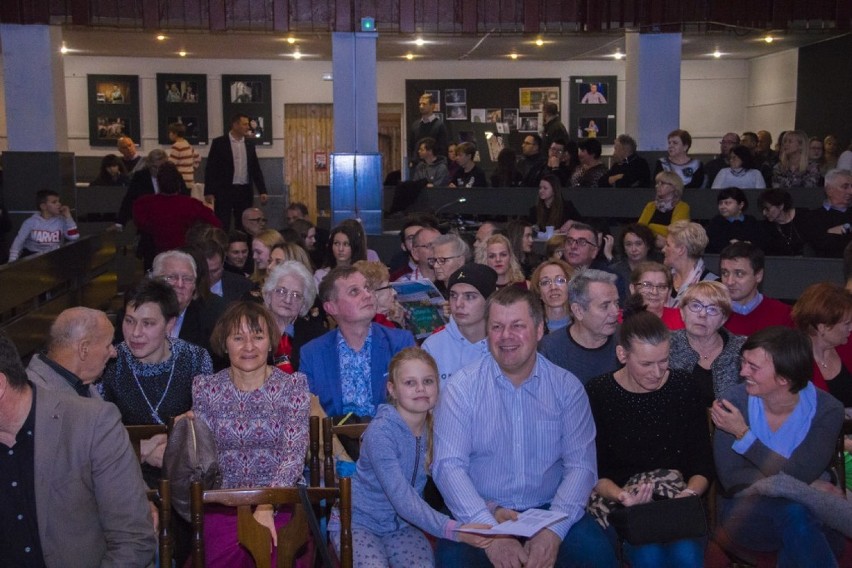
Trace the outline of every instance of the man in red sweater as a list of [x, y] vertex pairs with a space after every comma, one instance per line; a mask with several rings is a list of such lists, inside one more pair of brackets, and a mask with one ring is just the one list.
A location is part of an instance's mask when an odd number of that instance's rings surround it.
[[747, 336], [766, 327], [779, 325], [793, 328], [790, 306], [778, 300], [766, 297], [760, 293], [758, 288], [764, 277], [765, 256], [762, 250], [749, 242], [739, 241], [724, 248], [720, 255], [720, 264], [721, 280], [728, 290], [732, 300], [732, 312], [724, 327], [734, 334]]

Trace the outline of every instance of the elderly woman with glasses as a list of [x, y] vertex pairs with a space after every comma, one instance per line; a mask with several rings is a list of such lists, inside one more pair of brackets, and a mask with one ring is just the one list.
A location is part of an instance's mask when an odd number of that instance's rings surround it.
[[722, 327], [732, 312], [731, 299], [726, 287], [719, 282], [703, 281], [690, 286], [680, 299], [680, 312], [686, 329], [673, 332], [670, 353], [670, 367], [690, 373], [702, 395], [702, 399], [708, 407], [725, 390], [739, 382], [739, 354], [746, 337], [734, 335]]
[[543, 261], [533, 272], [530, 282], [530, 287], [533, 292], [541, 301], [545, 311], [545, 334], [567, 327], [571, 321], [570, 314], [570, 306], [568, 294], [568, 282], [574, 270], [564, 261], [557, 259], [551, 259]]
[[657, 248], [662, 249], [665, 244], [665, 239], [668, 235], [670, 225], [676, 222], [690, 219], [690, 210], [689, 205], [681, 201], [684, 189], [684, 182], [676, 173], [669, 171], [661, 171], [655, 177], [655, 200], [646, 204], [637, 222], [638, 224], [647, 226], [655, 235]]
[[273, 360], [276, 366], [285, 372], [290, 373], [298, 370], [300, 349], [303, 345], [327, 331], [320, 310], [314, 307], [317, 291], [313, 276], [300, 261], [290, 260], [274, 267], [270, 271], [262, 289], [262, 293], [265, 305], [271, 312], [276, 324], [279, 337], [277, 345], [273, 345]]
[[638, 294], [642, 297], [646, 310], [657, 316], [663, 321], [667, 328], [673, 331], [685, 328], [679, 309], [666, 306], [666, 301], [669, 296], [672, 285], [672, 277], [670, 271], [662, 264], [651, 261], [645, 261], [637, 264], [630, 274], [629, 290], [631, 295]]

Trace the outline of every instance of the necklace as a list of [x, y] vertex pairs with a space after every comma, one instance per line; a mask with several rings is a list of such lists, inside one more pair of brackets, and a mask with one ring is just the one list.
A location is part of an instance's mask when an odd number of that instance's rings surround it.
[[701, 360], [706, 361], [711, 359], [712, 355], [714, 359], [722, 349], [724, 345], [724, 342], [719, 335], [720, 341], [709, 350], [704, 352], [707, 354], [703, 353], [693, 345], [692, 341], [688, 340], [689, 344], [695, 351], [699, 356]]
[[158, 414], [159, 409], [165, 398], [172, 382], [177, 357], [176, 355], [172, 364], [168, 380], [165, 389], [156, 406], [153, 406], [150, 400], [144, 390], [135, 372], [131, 366], [131, 372], [142, 395], [151, 413], [152, 418], [156, 421], [157, 424], [165, 424]]

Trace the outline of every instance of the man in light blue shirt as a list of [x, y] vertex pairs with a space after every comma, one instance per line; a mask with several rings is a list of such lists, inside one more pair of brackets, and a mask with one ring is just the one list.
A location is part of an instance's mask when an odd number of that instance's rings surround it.
[[489, 355], [455, 373], [447, 384], [435, 413], [433, 477], [453, 516], [463, 523], [495, 524], [529, 508], [547, 508], [567, 514], [566, 518], [542, 530], [525, 542], [512, 538], [496, 538], [485, 550], [446, 540], [439, 540], [436, 556], [437, 566], [489, 567], [590, 566], [615, 567], [615, 552], [601, 529], [584, 510], [597, 478], [594, 423], [585, 391], [577, 378], [536, 353], [536, 346], [543, 333], [543, 312], [540, 304], [530, 292], [509, 286], [490, 296], [486, 309], [486, 324]]

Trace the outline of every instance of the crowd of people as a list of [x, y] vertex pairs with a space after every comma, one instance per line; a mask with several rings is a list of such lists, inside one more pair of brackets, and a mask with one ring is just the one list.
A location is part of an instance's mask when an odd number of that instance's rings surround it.
[[[740, 187], [717, 187], [720, 216], [706, 227], [691, 221], [682, 190], [765, 170], [754, 153], [726, 134], [728, 160], [704, 165], [689, 156], [690, 134], [679, 129], [669, 136], [669, 154], [655, 165], [656, 198], [614, 237], [565, 201], [560, 189], [582, 179], [628, 187], [650, 182], [650, 169], [643, 175], [630, 136], [619, 137], [619, 169], [601, 167], [599, 141], [584, 140], [574, 169], [561, 160], [568, 147], [551, 127], [548, 157], [538, 164], [525, 149], [543, 143], [535, 134], [524, 144], [524, 167], [505, 179], [535, 180], [540, 193], [527, 218], [482, 223], [475, 236], [448, 232], [430, 212], [409, 213], [402, 224], [399, 253], [382, 263], [354, 218], [325, 232], [310, 222], [305, 204], [290, 203], [285, 227], [268, 228], [263, 208], [239, 207], [254, 186], [250, 152], [239, 157], [241, 117], [235, 117], [230, 135], [240, 182], [216, 188], [211, 209], [185, 195], [183, 172], [162, 156], [149, 155], [134, 177], [146, 178], [158, 191], [129, 192], [122, 207], [141, 229], [140, 253], [151, 273], [124, 294], [125, 308], [112, 321], [101, 311], [74, 307], [56, 317], [45, 349], [23, 367], [12, 342], [0, 336], [0, 480], [12, 488], [0, 522], [7, 536], [0, 546], [0, 564], [19, 565], [34, 552], [47, 562], [70, 537], [85, 542], [93, 563], [145, 566], [154, 556], [154, 532], [144, 493], [160, 477], [167, 436], [142, 441], [138, 460], [121, 429], [122, 425], [162, 424], [189, 416], [210, 428], [216, 440], [224, 487], [290, 486], [303, 477], [310, 415], [330, 416], [335, 423], [369, 423], [362, 440], [341, 439], [333, 451], [338, 462], [353, 462], [353, 537], [356, 566], [617, 566], [620, 547], [633, 567], [704, 566], [708, 533], [650, 542], [622, 541], [612, 514], [667, 499], [705, 498], [714, 482], [719, 490], [718, 528], [736, 549], [775, 554], [782, 566], [837, 566], [851, 535], [849, 507], [829, 471], [842, 423], [852, 410], [852, 294], [841, 285], [816, 281], [792, 306], [761, 293], [767, 253], [800, 253], [805, 246], [834, 257], [847, 252], [847, 281], [852, 281], [849, 222], [843, 221], [852, 201], [852, 173], [847, 169], [814, 167], [806, 136], [786, 132], [770, 186], [761, 196], [762, 224], [745, 214], [747, 200]], [[224, 507], [205, 512], [207, 566], [237, 567], [250, 560], [236, 540], [236, 513]], [[397, 301], [396, 286], [427, 279], [439, 291], [445, 324], [416, 341], [412, 316]], [[454, 171], [435, 157], [445, 142], [429, 136], [418, 145], [429, 184], [444, 176], [460, 188], [484, 177], [464, 143]], [[550, 524], [525, 539], [481, 532], [539, 509], [556, 514]], [[796, 210], [783, 188], [824, 180], [827, 203], [818, 211]], [[76, 231], [55, 195], [39, 195], [41, 224], [51, 220], [70, 239]], [[291, 514], [260, 505], [253, 515], [275, 541]], [[68, 516], [91, 515], [76, 531], [47, 524], [47, 518], [67, 511]], [[38, 443], [60, 425], [68, 442], [48, 457]], [[41, 488], [54, 461], [63, 469], [54, 485], [70, 488], [65, 496]], [[176, 529], [178, 561], [187, 558], [188, 527]], [[706, 252], [719, 252], [718, 276], [703, 259]], [[551, 233], [539, 250], [534, 241], [537, 232]], [[331, 541], [339, 547], [339, 531], [331, 524]], [[19, 251], [42, 252], [27, 240]]]

